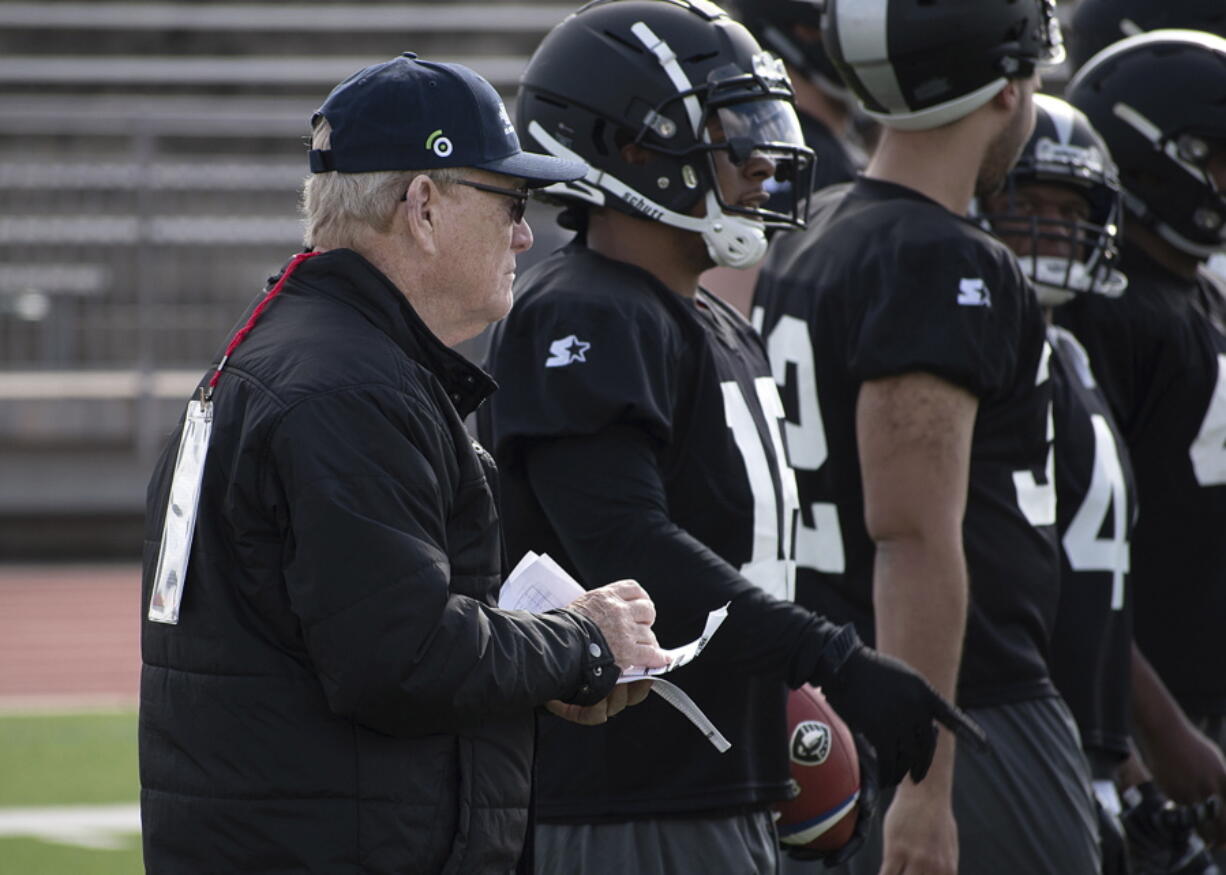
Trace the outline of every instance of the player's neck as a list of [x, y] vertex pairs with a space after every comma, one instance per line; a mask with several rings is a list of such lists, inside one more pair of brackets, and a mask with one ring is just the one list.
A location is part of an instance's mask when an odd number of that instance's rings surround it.
[[1125, 222], [1125, 238], [1127, 246], [1134, 246], [1159, 265], [1178, 277], [1187, 280], [1192, 280], [1196, 278], [1201, 259], [1178, 249], [1154, 232], [1137, 221]]
[[983, 154], [976, 143], [965, 137], [952, 136], [944, 129], [920, 132], [903, 132], [883, 128], [881, 139], [865, 172], [868, 177], [898, 184], [914, 190], [932, 199], [957, 215], [966, 215], [973, 197], [978, 169]]
[[632, 217], [611, 209], [592, 211], [587, 232], [587, 247], [608, 258], [637, 266], [650, 273], [670, 290], [690, 299], [698, 293], [700, 275], [711, 265], [705, 254], [705, 245], [698, 234], [648, 220]]

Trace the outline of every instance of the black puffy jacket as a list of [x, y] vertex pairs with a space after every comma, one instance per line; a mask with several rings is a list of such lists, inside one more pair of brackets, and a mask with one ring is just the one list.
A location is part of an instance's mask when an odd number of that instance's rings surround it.
[[[435, 339], [388, 279], [353, 251], [335, 249], [300, 264], [227, 364], [214, 395], [214, 425], [178, 625], [143, 621], [140, 748], [145, 863], [150, 872], [417, 872], [507, 872], [516, 866], [528, 821], [535, 707], [550, 699], [603, 696], [615, 672], [593, 672], [608, 661], [604, 640], [591, 622], [567, 611], [536, 616], [493, 609], [502, 569], [502, 547], [488, 455], [468, 437], [461, 420], [495, 387], [487, 375]], [[175, 432], [150, 484], [143, 589], [147, 608], [178, 440]]]

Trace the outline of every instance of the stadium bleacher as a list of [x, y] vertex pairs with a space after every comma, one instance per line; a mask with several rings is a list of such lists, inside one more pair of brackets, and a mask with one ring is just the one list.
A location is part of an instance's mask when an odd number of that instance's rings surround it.
[[191, 386], [262, 279], [300, 245], [296, 197], [305, 169], [302, 149], [309, 116], [330, 87], [356, 69], [406, 50], [471, 66], [496, 85], [509, 103], [525, 60], [547, 30], [576, 6], [572, 2], [299, 3], [89, 2], [0, 3], [0, 348], [0, 558], [138, 555], [145, 480]]

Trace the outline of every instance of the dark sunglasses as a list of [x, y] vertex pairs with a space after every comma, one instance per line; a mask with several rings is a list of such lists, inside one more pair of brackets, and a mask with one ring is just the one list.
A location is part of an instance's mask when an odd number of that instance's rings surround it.
[[530, 194], [527, 189], [513, 189], [500, 187], [469, 180], [462, 179], [456, 181], [456, 184], [470, 187], [478, 190], [503, 196], [511, 199], [512, 203], [508, 209], [512, 224], [517, 224], [523, 219]]
[[[459, 185], [463, 185], [479, 190], [503, 196], [511, 199], [512, 203], [508, 210], [510, 219], [512, 224], [517, 224], [523, 219], [530, 194], [527, 189], [512, 189], [495, 186], [474, 181], [461, 179], [454, 182]], [[399, 200], [403, 202], [407, 199], [407, 190]]]

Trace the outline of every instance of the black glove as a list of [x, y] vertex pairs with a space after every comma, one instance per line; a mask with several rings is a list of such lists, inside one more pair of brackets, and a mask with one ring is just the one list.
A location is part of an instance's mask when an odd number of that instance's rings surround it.
[[1121, 795], [1125, 807], [1121, 817], [1128, 844], [1132, 875], [1218, 875], [1219, 870], [1196, 831], [1199, 824], [1215, 816], [1219, 802], [1216, 796], [1197, 805], [1177, 807], [1150, 781], [1125, 790]]
[[860, 773], [860, 790], [857, 819], [852, 836], [841, 848], [833, 851], [820, 851], [802, 846], [782, 845], [786, 853], [794, 859], [802, 861], [820, 860], [828, 867], [836, 867], [846, 862], [860, 850], [876, 820], [878, 803], [878, 766], [876, 756], [872, 746], [862, 734], [857, 732], [853, 734], [858, 756]]
[[953, 731], [958, 737], [982, 750], [987, 748], [986, 736], [981, 728], [960, 710], [942, 698], [929, 683], [904, 663], [861, 644], [852, 627], [848, 624], [829, 642], [819, 661], [819, 675], [811, 682], [821, 686], [830, 704], [852, 729], [863, 733], [874, 747], [878, 762], [878, 777], [882, 788], [897, 785], [907, 773], [918, 783], [925, 777], [934, 755], [937, 736], [936, 720]]

